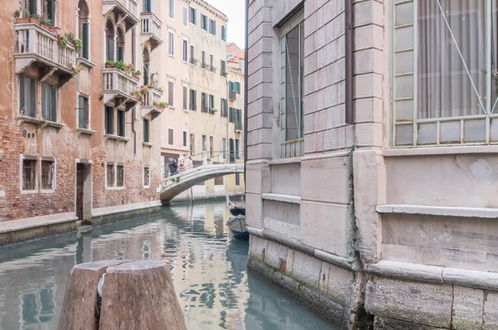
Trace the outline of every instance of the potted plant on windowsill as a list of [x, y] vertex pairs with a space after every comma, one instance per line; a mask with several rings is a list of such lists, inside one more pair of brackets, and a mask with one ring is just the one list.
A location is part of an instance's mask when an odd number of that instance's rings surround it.
[[20, 24], [27, 23], [40, 24], [40, 17], [36, 13], [32, 14], [27, 10], [25, 9], [19, 9], [14, 12], [15, 23]]
[[53, 22], [49, 19], [44, 17], [40, 19], [40, 23], [41, 27], [48, 31], [53, 32], [52, 30], [51, 30], [54, 26]]

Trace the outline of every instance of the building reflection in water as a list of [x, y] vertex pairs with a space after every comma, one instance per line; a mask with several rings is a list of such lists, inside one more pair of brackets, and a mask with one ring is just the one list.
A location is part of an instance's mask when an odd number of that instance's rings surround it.
[[132, 259], [161, 260], [170, 265], [175, 289], [190, 329], [331, 329], [329, 326], [276, 289], [246, 272], [248, 242], [231, 241], [224, 226], [230, 215], [224, 204], [208, 204], [181, 205], [152, 214], [128, 219], [118, 223], [102, 226], [83, 233], [70, 233], [20, 245], [0, 249], [0, 329], [55, 329], [62, 303], [68, 274], [71, 268], [78, 263], [108, 259]]

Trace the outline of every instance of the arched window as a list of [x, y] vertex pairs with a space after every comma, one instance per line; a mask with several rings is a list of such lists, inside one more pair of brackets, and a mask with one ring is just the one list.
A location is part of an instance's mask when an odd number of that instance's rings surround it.
[[113, 23], [109, 20], [108, 20], [106, 24], [106, 60], [109, 61], [114, 61], [114, 50], [115, 44], [114, 46], [115, 40], [115, 32]]
[[79, 39], [82, 41], [81, 56], [89, 61], [89, 44], [90, 44], [89, 40], [90, 36], [89, 21], [89, 9], [87, 4], [85, 0], [79, 0], [78, 7], [78, 31]]
[[118, 28], [117, 31], [117, 61], [123, 61], [124, 63], [125, 51], [125, 36], [123, 30], [120, 28]]
[[150, 54], [147, 48], [144, 48], [143, 53], [143, 81], [144, 85], [148, 85], [150, 82], [150, 73], [149, 69], [150, 65]]

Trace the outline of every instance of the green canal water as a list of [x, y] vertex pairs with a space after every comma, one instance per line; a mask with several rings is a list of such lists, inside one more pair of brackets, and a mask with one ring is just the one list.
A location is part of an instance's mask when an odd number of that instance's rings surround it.
[[224, 203], [208, 203], [165, 208], [153, 214], [143, 215], [95, 228], [83, 233], [70, 233], [8, 247], [0, 248], [0, 329], [56, 329], [69, 271], [75, 264], [106, 259], [140, 259], [161, 260], [171, 265], [174, 286], [186, 318], [189, 329], [311, 329], [318, 330], [335, 328], [315, 315], [277, 288], [246, 270], [248, 243], [232, 240], [224, 224], [230, 217]]

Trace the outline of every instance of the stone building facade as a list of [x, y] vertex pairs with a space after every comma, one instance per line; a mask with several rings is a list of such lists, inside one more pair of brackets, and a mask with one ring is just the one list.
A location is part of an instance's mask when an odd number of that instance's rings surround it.
[[328, 318], [350, 329], [373, 327], [377, 329], [492, 329], [498, 327], [498, 278], [496, 257], [498, 204], [496, 200], [498, 167], [495, 117], [496, 97], [494, 35], [496, 31], [494, 2], [427, 0], [386, 1], [372, 0], [248, 0], [248, 62], [247, 221], [250, 233], [250, 266], [296, 294]]
[[[162, 40], [159, 19], [145, 10], [148, 1], [123, 0], [111, 1], [76, 1], [36, 0], [31, 1], [8, 1], [3, 4], [1, 33], [4, 37], [0, 48], [2, 63], [0, 78], [2, 85], [0, 109], [0, 219], [5, 220], [58, 214], [63, 217], [84, 219], [137, 205], [158, 204], [159, 195], [157, 191], [161, 176], [159, 137], [160, 94], [157, 104], [145, 104], [146, 93], [140, 89], [147, 79], [142, 54], [146, 50], [152, 53], [150, 66], [157, 66], [159, 58], [155, 48]], [[159, 23], [154, 31], [148, 29], [151, 20]]]
[[[177, 162], [188, 167], [206, 160], [211, 162], [242, 161], [243, 133], [235, 128], [235, 120], [229, 112], [231, 106], [229, 100], [230, 72], [227, 65], [227, 25], [228, 19], [226, 15], [206, 2], [199, 0], [182, 0], [168, 1], [160, 8], [163, 19], [165, 42], [159, 46], [164, 55], [160, 64], [160, 79], [165, 89], [166, 100], [168, 104], [162, 117], [161, 148], [164, 176], [168, 175], [169, 163]], [[243, 194], [245, 188], [242, 177], [236, 174], [209, 180], [192, 188], [176, 197], [176, 201], [183, 200], [223, 197], [227, 194]], [[238, 125], [242, 127], [242, 107], [239, 107]], [[239, 88], [238, 99], [243, 100], [243, 91]], [[239, 86], [243, 79], [238, 77]], [[236, 144], [239, 150], [237, 158]]]

